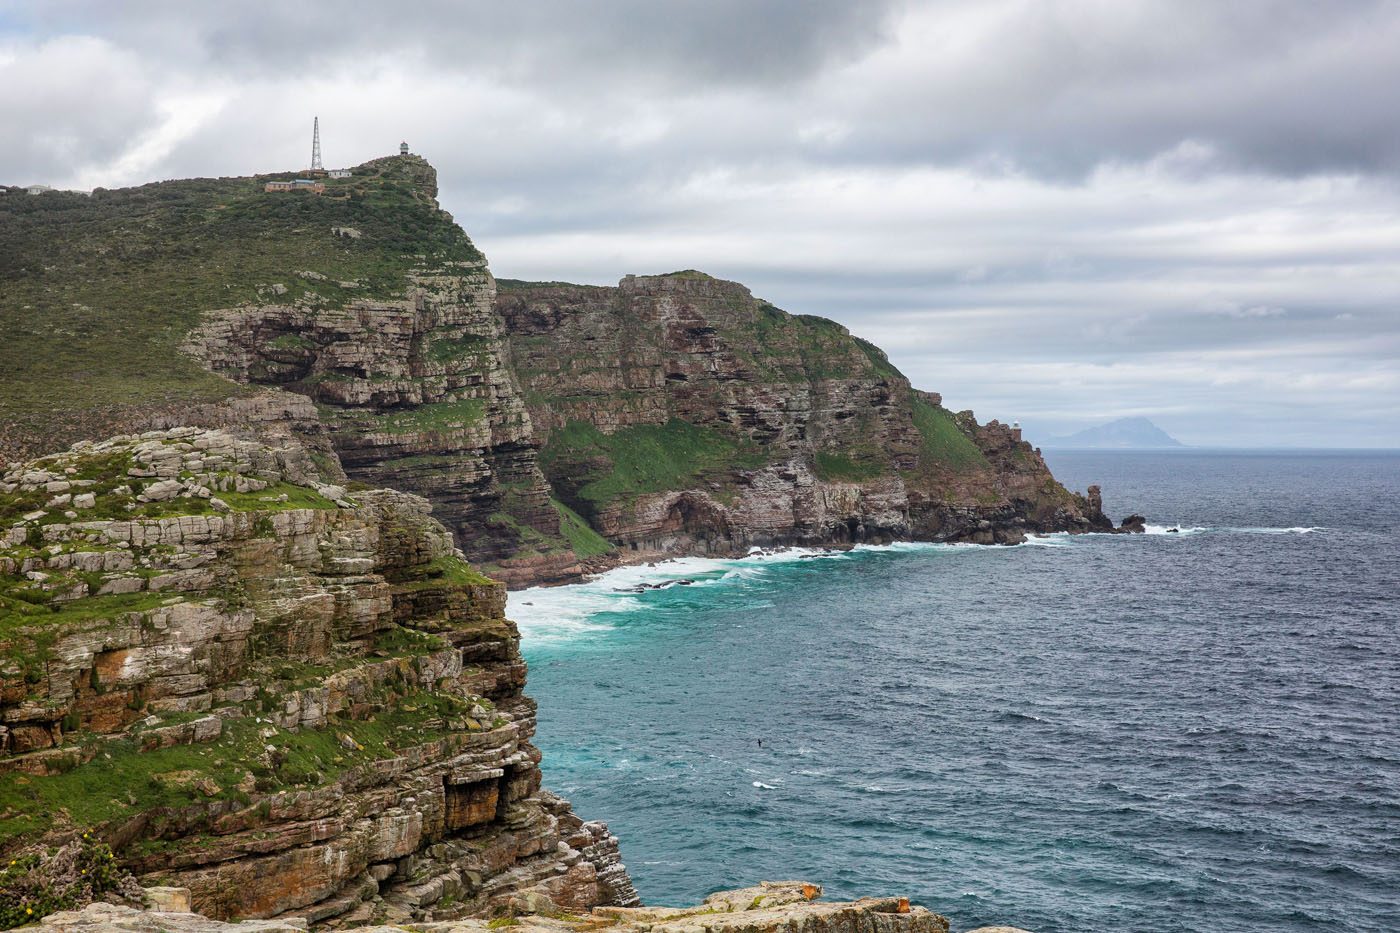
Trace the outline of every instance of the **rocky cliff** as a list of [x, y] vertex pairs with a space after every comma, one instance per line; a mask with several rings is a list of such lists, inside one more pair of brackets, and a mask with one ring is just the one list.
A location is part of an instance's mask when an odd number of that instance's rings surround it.
[[514, 379], [493, 305], [495, 286], [480, 252], [436, 202], [436, 173], [422, 158], [382, 158], [355, 168], [352, 178], [328, 180], [326, 195], [263, 192], [265, 177], [179, 181], [83, 196], [0, 200], [0, 277], [9, 340], [0, 345], [0, 368], [7, 373], [7, 390], [0, 398], [0, 460], [45, 453], [81, 439], [175, 425], [256, 426], [260, 431], [298, 436], [321, 457], [323, 474], [424, 494], [472, 561], [524, 565], [532, 578], [549, 579], [580, 573], [577, 555], [560, 531], [560, 510], [537, 467], [533, 429]]
[[293, 916], [341, 922], [463, 916], [531, 891], [568, 910], [636, 902], [615, 842], [602, 824], [581, 822], [564, 802], [542, 790], [517, 630], [503, 615], [504, 588], [475, 571], [420, 496], [326, 483], [316, 460], [294, 439], [275, 446], [215, 430], [181, 428], [91, 443], [7, 469], [0, 480], [0, 848], [32, 873], [45, 871], [45, 852], [91, 833], [108, 842], [121, 866], [143, 881], [189, 887], [195, 910], [216, 918]]
[[880, 350], [828, 319], [784, 313], [739, 285], [691, 271], [662, 276], [628, 276], [615, 288], [504, 282], [495, 304], [509, 332], [513, 364], [542, 446], [541, 464], [557, 495], [618, 545], [642, 551], [735, 553], [754, 545], [847, 543], [908, 538], [1005, 544], [1022, 540], [1026, 532], [1107, 530], [1111, 527], [1096, 506], [1058, 485], [1037, 452], [1008, 426], [945, 410], [938, 395], [916, 391]]
[[939, 395], [914, 390], [881, 351], [830, 320], [783, 312], [737, 285], [694, 272], [627, 278], [616, 288], [495, 282], [477, 248], [437, 203], [436, 172], [416, 156], [366, 162], [347, 179], [327, 179], [325, 195], [264, 192], [265, 177], [169, 182], [130, 190], [0, 199], [0, 299], [8, 330], [0, 354], [7, 389], [0, 397], [0, 458], [15, 459], [52, 451], [79, 439], [179, 425], [225, 427], [306, 447], [325, 481], [388, 487], [424, 496], [468, 558], [510, 585], [562, 581], [630, 554], [737, 553], [755, 545], [846, 543], [908, 538], [1009, 544], [1034, 531], [1110, 530], [1096, 504], [1059, 486], [1037, 453], [1009, 427], [943, 408]]

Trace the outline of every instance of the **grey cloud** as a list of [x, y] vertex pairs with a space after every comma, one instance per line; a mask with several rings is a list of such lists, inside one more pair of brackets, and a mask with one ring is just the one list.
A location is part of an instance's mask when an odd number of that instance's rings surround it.
[[85, 185], [287, 169], [306, 164], [310, 117], [319, 113], [328, 162], [347, 165], [388, 152], [404, 137], [439, 168], [442, 202], [489, 255], [496, 275], [612, 284], [622, 275], [694, 267], [741, 281], [788, 311], [825, 314], [882, 345], [916, 382], [985, 417], [1018, 418], [1057, 434], [1117, 415], [1146, 414], [1190, 442], [1400, 443], [1400, 119], [1389, 97], [1400, 80], [1400, 3], [1194, 0], [906, 2], [619, 2], [202, 4], [60, 0], [16, 5], [0, 23], [0, 181]]
[[858, 55], [884, 37], [891, 1], [853, 3], [842, 0], [610, 0], [598, 3], [553, 0], [513, 3], [464, 3], [453, 0], [425, 0], [407, 5], [364, 2], [287, 3], [271, 0], [230, 4], [190, 4], [165, 0], [130, 0], [117, 6], [101, 0], [59, 0], [30, 8], [33, 26], [44, 29], [97, 28], [148, 48], [161, 42], [165, 54], [195, 60], [203, 67], [242, 73], [297, 75], [382, 56], [400, 57], [405, 66], [452, 71], [481, 71], [515, 82], [569, 82], [593, 86], [602, 78], [640, 77], [671, 90], [684, 85], [785, 83]]
[[[645, 155], [688, 163], [717, 151], [730, 159], [767, 159], [777, 152], [831, 163], [953, 163], [1012, 168], [1055, 179], [1076, 180], [1105, 162], [1147, 160], [1186, 146], [1208, 164], [1296, 175], [1322, 171], [1400, 173], [1400, 123], [1390, 90], [1400, 84], [1400, 2], [1389, 0], [1216, 2], [1212, 0], [1145, 0], [1107, 5], [1080, 0], [987, 0], [928, 3], [852, 3], [841, 0], [616, 0], [465, 4], [436, 0], [411, 4], [258, 2], [214, 5], [142, 0], [113, 4], [91, 0], [61, 0], [19, 8], [39, 33], [98, 31], [200, 78], [342, 80], [383, 67], [499, 82], [586, 113], [595, 131], [639, 108], [684, 116]], [[706, 139], [702, 148], [684, 145], [696, 135]]]
[[159, 124], [153, 83], [134, 56], [98, 40], [82, 37], [62, 37], [7, 54], [0, 43], [0, 127], [5, 127], [4, 182], [14, 184], [46, 181], [68, 172], [73, 166], [117, 159], [133, 141]]

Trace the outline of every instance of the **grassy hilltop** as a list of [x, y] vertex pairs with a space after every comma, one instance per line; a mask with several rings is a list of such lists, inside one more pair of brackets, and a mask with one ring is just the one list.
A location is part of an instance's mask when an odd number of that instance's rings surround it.
[[[23, 437], [58, 433], [71, 440], [99, 433], [102, 422], [121, 423], [123, 410], [217, 400], [239, 390], [234, 384], [211, 374], [177, 348], [206, 311], [258, 302], [304, 301], [335, 308], [352, 299], [401, 296], [408, 271], [424, 257], [478, 261], [482, 255], [436, 203], [434, 170], [422, 159], [391, 157], [361, 165], [349, 179], [326, 179], [326, 194], [265, 193], [264, 182], [294, 175], [166, 181], [129, 189], [94, 191], [91, 196], [59, 191], [32, 197], [15, 188], [0, 197], [0, 374], [0, 436]], [[334, 228], [351, 228], [358, 236], [334, 234]]]

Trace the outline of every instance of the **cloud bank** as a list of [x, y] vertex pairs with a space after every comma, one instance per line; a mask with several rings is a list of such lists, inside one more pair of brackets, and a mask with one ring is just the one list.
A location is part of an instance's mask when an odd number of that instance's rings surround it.
[[916, 384], [942, 391], [949, 404], [1028, 424], [1030, 436], [1063, 433], [1112, 417], [1144, 414], [1189, 443], [1400, 446], [1400, 115], [1392, 96], [1400, 80], [1400, 2], [1029, 1], [852, 3], [816, 0], [470, 4], [75, 2], [0, 5], [0, 181], [80, 187], [295, 168], [308, 160], [310, 116], [320, 115], [327, 163], [351, 164], [391, 151], [402, 137], [439, 167], [443, 202], [487, 253], [498, 276], [611, 283], [622, 275], [694, 267], [741, 281], [785, 309], [829, 315], [883, 346]]

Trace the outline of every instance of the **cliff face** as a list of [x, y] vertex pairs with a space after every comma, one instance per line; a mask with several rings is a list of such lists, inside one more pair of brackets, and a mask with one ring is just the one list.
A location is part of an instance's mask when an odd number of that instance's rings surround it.
[[829, 320], [788, 314], [752, 297], [745, 287], [692, 272], [624, 279], [617, 288], [505, 282], [495, 304], [508, 329], [513, 363], [542, 443], [541, 465], [562, 500], [589, 519], [610, 539], [635, 550], [733, 552], [758, 544], [847, 542], [908, 537], [953, 541], [1014, 542], [1030, 531], [1103, 529], [1108, 523], [1097, 510], [1056, 483], [1038, 453], [998, 422], [980, 426], [969, 412], [948, 412], [937, 395], [915, 391], [880, 351]]
[[[442, 254], [421, 257], [405, 275], [402, 297], [388, 301], [350, 297], [341, 305], [328, 305], [319, 292], [292, 303], [261, 302], [208, 313], [183, 346], [212, 370], [239, 383], [279, 387], [314, 400], [320, 424], [299, 426], [303, 433], [325, 433], [349, 479], [418, 493], [432, 500], [436, 517], [450, 528], [471, 561], [496, 564], [529, 553], [538, 576], [578, 573], [577, 559], [560, 538], [560, 518], [538, 466], [532, 425], [509, 365], [500, 323], [493, 310], [494, 284], [483, 259], [454, 259]], [[362, 180], [375, 170], [400, 179], [422, 198], [435, 199], [437, 182], [431, 167], [417, 159], [386, 159], [357, 169]], [[338, 236], [361, 235], [352, 228], [339, 228]], [[322, 282], [315, 272], [301, 274]]]
[[573, 908], [636, 901], [614, 841], [601, 823], [585, 824], [560, 800], [540, 789], [539, 753], [530, 743], [535, 721], [514, 625], [503, 617], [504, 589], [469, 566], [423, 498], [389, 490], [354, 491], [320, 482], [316, 461], [296, 442], [271, 447], [218, 431], [184, 428], [79, 445], [69, 452], [14, 466], [0, 479], [0, 846], [9, 853], [94, 831], [111, 844], [123, 866], [143, 880], [189, 887], [196, 910], [214, 917], [295, 915], [352, 920], [464, 915], [529, 890]]

